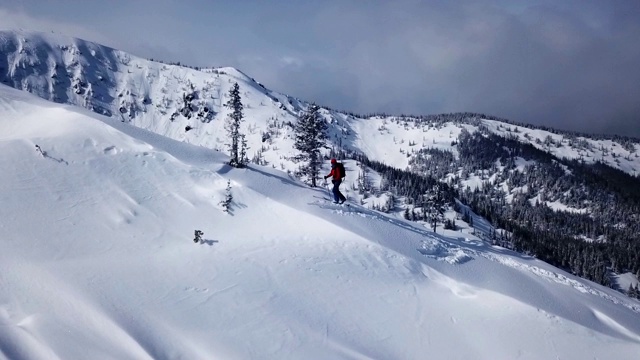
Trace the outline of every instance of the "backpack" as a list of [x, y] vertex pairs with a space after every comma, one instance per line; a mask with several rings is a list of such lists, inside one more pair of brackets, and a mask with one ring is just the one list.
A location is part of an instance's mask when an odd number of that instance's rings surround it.
[[344, 163], [339, 163], [335, 164], [337, 165], [338, 172], [340, 176], [340, 178], [345, 178], [346, 174], [345, 168], [343, 164]]

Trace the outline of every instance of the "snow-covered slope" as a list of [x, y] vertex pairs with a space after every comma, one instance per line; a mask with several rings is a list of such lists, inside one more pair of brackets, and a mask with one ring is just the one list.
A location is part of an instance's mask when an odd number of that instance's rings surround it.
[[[93, 111], [178, 140], [215, 149], [226, 149], [226, 133], [223, 126], [228, 110], [225, 106], [227, 93], [235, 81], [241, 84], [245, 118], [244, 130], [254, 154], [261, 148], [264, 133], [268, 128], [282, 127], [283, 121], [292, 121], [300, 106], [297, 100], [270, 91], [241, 72], [232, 68], [204, 69], [200, 70], [146, 60], [117, 50], [82, 40], [51, 34], [23, 32], [0, 32], [0, 78], [5, 84], [31, 92], [45, 99], [84, 107]], [[285, 152], [291, 148], [290, 143], [285, 142]], [[273, 160], [279, 159], [279, 155], [274, 155]]]
[[[58, 35], [19, 31], [0, 31], [0, 81], [10, 86], [31, 92], [48, 100], [80, 106], [171, 138], [193, 144], [226, 151], [223, 123], [229, 110], [224, 107], [230, 87], [237, 81], [240, 86], [245, 118], [242, 131], [248, 136], [249, 156], [283, 169], [294, 164], [289, 160], [292, 155], [291, 125], [300, 111], [309, 104], [292, 97], [272, 91], [234, 68], [198, 69], [155, 62], [87, 41]], [[560, 158], [581, 159], [588, 163], [600, 161], [633, 175], [640, 173], [640, 143], [634, 140], [622, 141], [604, 140], [523, 127], [475, 116], [458, 116], [455, 121], [444, 117], [359, 116], [323, 109], [330, 124], [330, 139], [334, 145], [361, 152], [373, 159], [401, 168], [406, 167], [413, 152], [421, 148], [436, 148], [456, 151], [453, 144], [463, 128], [473, 132], [482, 127], [497, 134], [514, 136]]]
[[[0, 85], [0, 320], [0, 359], [405, 359], [550, 359], [635, 359], [640, 351], [640, 303], [612, 290], [575, 277], [542, 262], [482, 242], [470, 234], [458, 232], [432, 233], [417, 225], [358, 206], [340, 207], [325, 201], [326, 189], [311, 189], [277, 169], [252, 165], [245, 169], [229, 168], [221, 152], [176, 141], [82, 109], [52, 103]], [[229, 180], [234, 200], [229, 214], [223, 212], [220, 203]], [[204, 244], [192, 243], [194, 229], [204, 230]]]

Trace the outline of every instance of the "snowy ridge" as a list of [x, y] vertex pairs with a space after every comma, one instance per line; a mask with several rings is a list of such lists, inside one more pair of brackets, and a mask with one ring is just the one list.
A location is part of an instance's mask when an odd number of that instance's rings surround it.
[[612, 140], [595, 140], [580, 136], [573, 136], [561, 133], [555, 134], [547, 131], [514, 125], [506, 125], [498, 121], [484, 119], [483, 123], [494, 133], [504, 136], [514, 136], [521, 142], [531, 144], [535, 147], [551, 154], [560, 159], [580, 160], [587, 163], [601, 162], [615, 168], [632, 175], [640, 175], [640, 142], [629, 139], [626, 146]]
[[[31, 92], [48, 100], [80, 106], [177, 140], [225, 151], [225, 133], [223, 126], [228, 110], [224, 106], [228, 92], [234, 81], [240, 84], [246, 122], [242, 125], [252, 155], [275, 167], [288, 168], [295, 165], [288, 159], [293, 156], [290, 124], [295, 123], [297, 114], [309, 105], [305, 102], [268, 89], [244, 73], [232, 68], [195, 69], [146, 60], [124, 52], [82, 40], [58, 35], [19, 31], [0, 31], [0, 81], [10, 86]], [[481, 126], [501, 136], [513, 136], [559, 158], [580, 159], [588, 164], [599, 161], [633, 175], [640, 173], [640, 143], [636, 140], [600, 140], [513, 125], [486, 119], [460, 117], [457, 121], [439, 120], [435, 117], [419, 118], [407, 116], [360, 116], [324, 109], [324, 113], [330, 124], [330, 138], [334, 145], [362, 152], [370, 158], [402, 168], [408, 167], [410, 156], [419, 148], [436, 148], [456, 152], [454, 143], [462, 128], [475, 133]]]
[[[148, 359], [171, 358], [208, 359], [343, 359], [366, 358], [417, 359], [428, 357], [454, 359], [567, 358], [635, 359], [640, 349], [640, 303], [617, 292], [573, 276], [541, 261], [487, 244], [471, 234], [449, 231], [434, 233], [398, 217], [378, 213], [356, 203], [344, 208], [326, 201], [327, 189], [312, 189], [278, 169], [254, 165], [238, 170], [223, 164], [227, 159], [221, 152], [173, 140], [82, 109], [46, 102], [23, 92], [0, 86], [0, 222], [0, 359]], [[233, 209], [228, 215], [220, 209], [227, 181], [232, 182]], [[193, 229], [204, 230], [204, 244], [193, 244]]]

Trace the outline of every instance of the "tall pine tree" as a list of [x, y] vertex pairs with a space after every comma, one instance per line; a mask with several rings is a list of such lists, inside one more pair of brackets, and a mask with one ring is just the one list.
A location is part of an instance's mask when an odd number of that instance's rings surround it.
[[223, 207], [223, 211], [227, 213], [231, 212], [230, 211], [231, 204], [233, 200], [232, 189], [230, 181], [228, 179], [227, 184], [225, 191], [225, 197], [219, 204]]
[[296, 158], [307, 162], [302, 169], [302, 174], [311, 178], [311, 186], [316, 188], [316, 182], [322, 163], [322, 157], [320, 151], [325, 145], [327, 126], [326, 122], [319, 112], [319, 107], [315, 104], [311, 104], [305, 112], [300, 117], [295, 126], [295, 140], [294, 147], [302, 153]]
[[439, 185], [433, 185], [431, 192], [425, 195], [425, 201], [424, 208], [426, 215], [426, 220], [430, 223], [434, 232], [436, 232], [437, 224], [444, 221], [444, 215], [446, 203], [441, 189]]
[[239, 151], [240, 143], [243, 136], [240, 132], [240, 125], [243, 120], [243, 106], [240, 95], [238, 82], [236, 82], [230, 90], [229, 93], [229, 101], [223, 105], [231, 110], [228, 116], [227, 121], [225, 124], [225, 128], [230, 139], [229, 149], [230, 153], [230, 158], [229, 165], [236, 167], [242, 167], [245, 163], [245, 158], [240, 156]]

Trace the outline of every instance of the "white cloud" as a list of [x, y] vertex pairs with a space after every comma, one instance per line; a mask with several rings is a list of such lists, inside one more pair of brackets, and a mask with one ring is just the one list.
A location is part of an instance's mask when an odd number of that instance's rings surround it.
[[304, 66], [304, 61], [301, 59], [297, 57], [291, 56], [285, 56], [281, 57], [281, 64], [285, 67], [290, 68], [294, 68], [298, 69]]
[[68, 36], [76, 37], [91, 41], [97, 42], [109, 46], [114, 46], [109, 37], [90, 28], [71, 22], [53, 20], [28, 14], [21, 10], [12, 10], [0, 8], [0, 26], [5, 30], [19, 29], [28, 31], [49, 32], [53, 32]]

